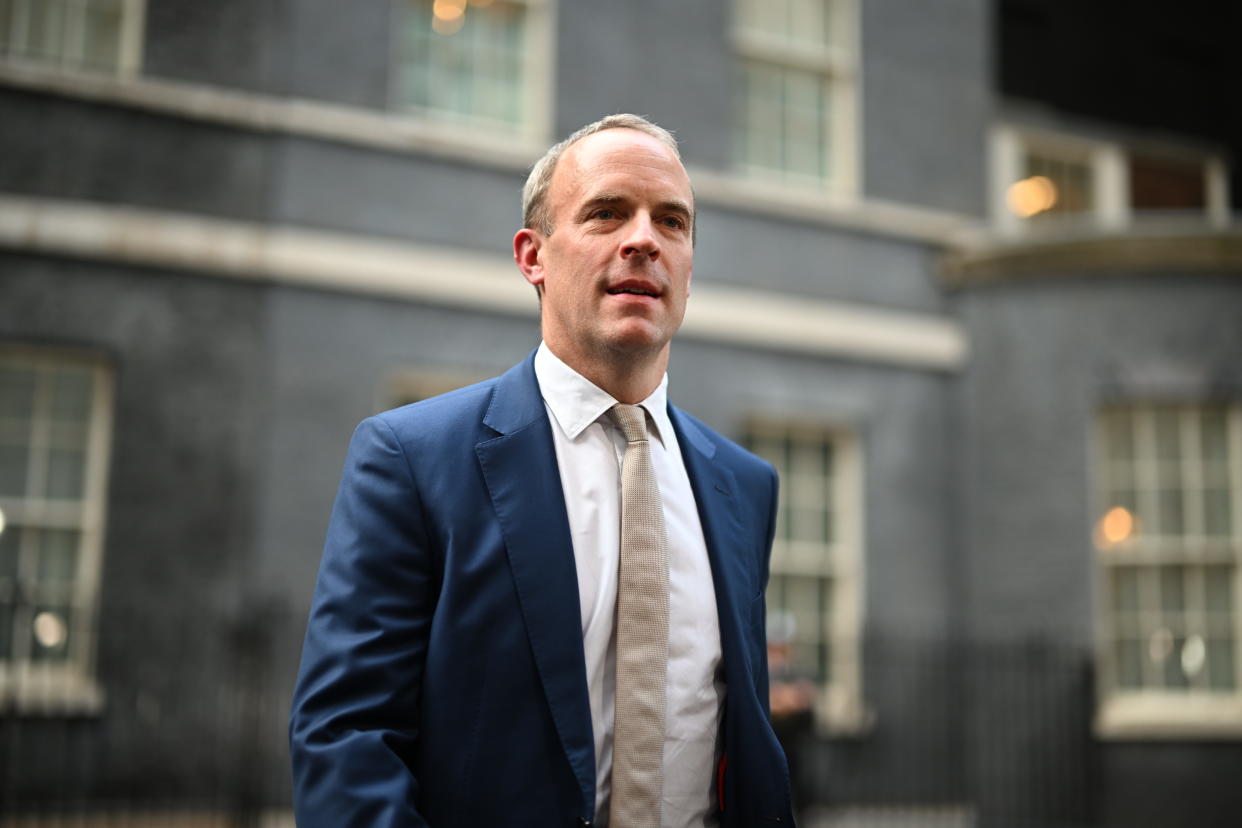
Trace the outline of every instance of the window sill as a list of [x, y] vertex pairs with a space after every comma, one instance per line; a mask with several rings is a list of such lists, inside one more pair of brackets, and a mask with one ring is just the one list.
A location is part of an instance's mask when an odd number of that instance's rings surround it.
[[694, 185], [697, 205], [771, 216], [906, 240], [933, 244], [937, 246], [978, 244], [984, 233], [982, 223], [972, 217], [961, 214], [867, 198], [845, 187], [802, 186], [740, 171], [722, 171], [690, 166], [688, 172]]
[[95, 679], [70, 670], [46, 670], [13, 669], [5, 665], [0, 665], [0, 714], [28, 717], [87, 717], [100, 715], [104, 705], [104, 692]]
[[90, 102], [135, 109], [190, 120], [221, 124], [251, 131], [291, 135], [389, 151], [424, 155], [524, 173], [545, 149], [536, 126], [523, 127], [517, 137], [403, 114], [398, 111], [373, 110], [302, 98], [283, 98], [242, 90], [141, 75], [126, 78], [55, 68], [24, 60], [0, 59], [0, 86]]
[[1094, 723], [1094, 733], [1099, 739], [1116, 741], [1233, 740], [1242, 739], [1242, 696], [1211, 697], [1153, 693], [1118, 696], [1101, 702]]
[[816, 732], [823, 737], [842, 739], [860, 739], [866, 737], [875, 729], [876, 719], [875, 712], [857, 694], [834, 687], [830, 687], [820, 695], [815, 712]]

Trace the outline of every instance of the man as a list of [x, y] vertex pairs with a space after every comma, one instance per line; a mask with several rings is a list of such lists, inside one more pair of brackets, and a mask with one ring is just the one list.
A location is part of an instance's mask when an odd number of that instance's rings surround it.
[[695, 210], [691, 186], [670, 133], [636, 116], [618, 114], [586, 127], [555, 147], [534, 167], [523, 193], [525, 226], [513, 239], [517, 267], [540, 294], [543, 343], [535, 354], [499, 378], [365, 420], [354, 435], [328, 533], [291, 715], [295, 805], [300, 828], [359, 826], [671, 826], [792, 824], [785, 760], [768, 721], [763, 593], [774, 526], [777, 484], [772, 468], [665, 402], [669, 342], [684, 314], [691, 278]]

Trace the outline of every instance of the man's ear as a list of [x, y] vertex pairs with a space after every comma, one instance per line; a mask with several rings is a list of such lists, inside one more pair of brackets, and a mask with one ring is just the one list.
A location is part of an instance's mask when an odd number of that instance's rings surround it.
[[524, 228], [516, 233], [513, 240], [514, 258], [518, 268], [526, 280], [538, 289], [542, 286], [544, 279], [543, 265], [539, 255], [543, 240], [542, 236], [532, 229]]

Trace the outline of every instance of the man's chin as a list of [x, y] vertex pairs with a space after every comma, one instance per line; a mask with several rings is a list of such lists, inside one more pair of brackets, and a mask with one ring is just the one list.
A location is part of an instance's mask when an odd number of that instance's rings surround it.
[[672, 336], [661, 327], [644, 322], [640, 323], [630, 321], [613, 332], [608, 341], [611, 349], [617, 352], [630, 353], [637, 355], [645, 353], [657, 352], [667, 345]]

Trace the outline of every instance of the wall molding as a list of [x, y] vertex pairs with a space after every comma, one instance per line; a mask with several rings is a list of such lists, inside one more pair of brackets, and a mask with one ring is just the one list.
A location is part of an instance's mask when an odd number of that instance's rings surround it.
[[[534, 295], [509, 258], [450, 247], [284, 226], [270, 226], [160, 210], [0, 194], [0, 247], [28, 253], [73, 257], [208, 274], [218, 277], [395, 298], [487, 312], [536, 318], [538, 309]], [[680, 336], [717, 343], [952, 372], [963, 366], [968, 350], [963, 328], [954, 320], [939, 316], [713, 284], [699, 275]]]
[[[393, 152], [414, 154], [488, 167], [524, 176], [548, 145], [518, 136], [495, 134], [400, 113], [145, 76], [123, 78], [50, 68], [35, 62], [7, 59], [0, 61], [0, 88], [8, 88], [94, 103], [134, 109], [186, 120], [219, 124], [253, 132], [281, 134]], [[948, 246], [976, 240], [985, 230], [982, 217], [777, 184], [724, 171], [691, 166], [687, 169], [694, 184], [700, 207], [715, 207], [940, 246]]]
[[1242, 230], [1212, 230], [1199, 224], [1170, 223], [1162, 226], [1144, 225], [1118, 232], [1094, 231], [1062, 234], [1024, 240], [998, 240], [988, 244], [957, 249], [942, 256], [942, 278], [947, 285], [957, 287], [1069, 276], [1116, 274], [1124, 277], [1146, 272], [1176, 276], [1192, 272], [1242, 275]]

